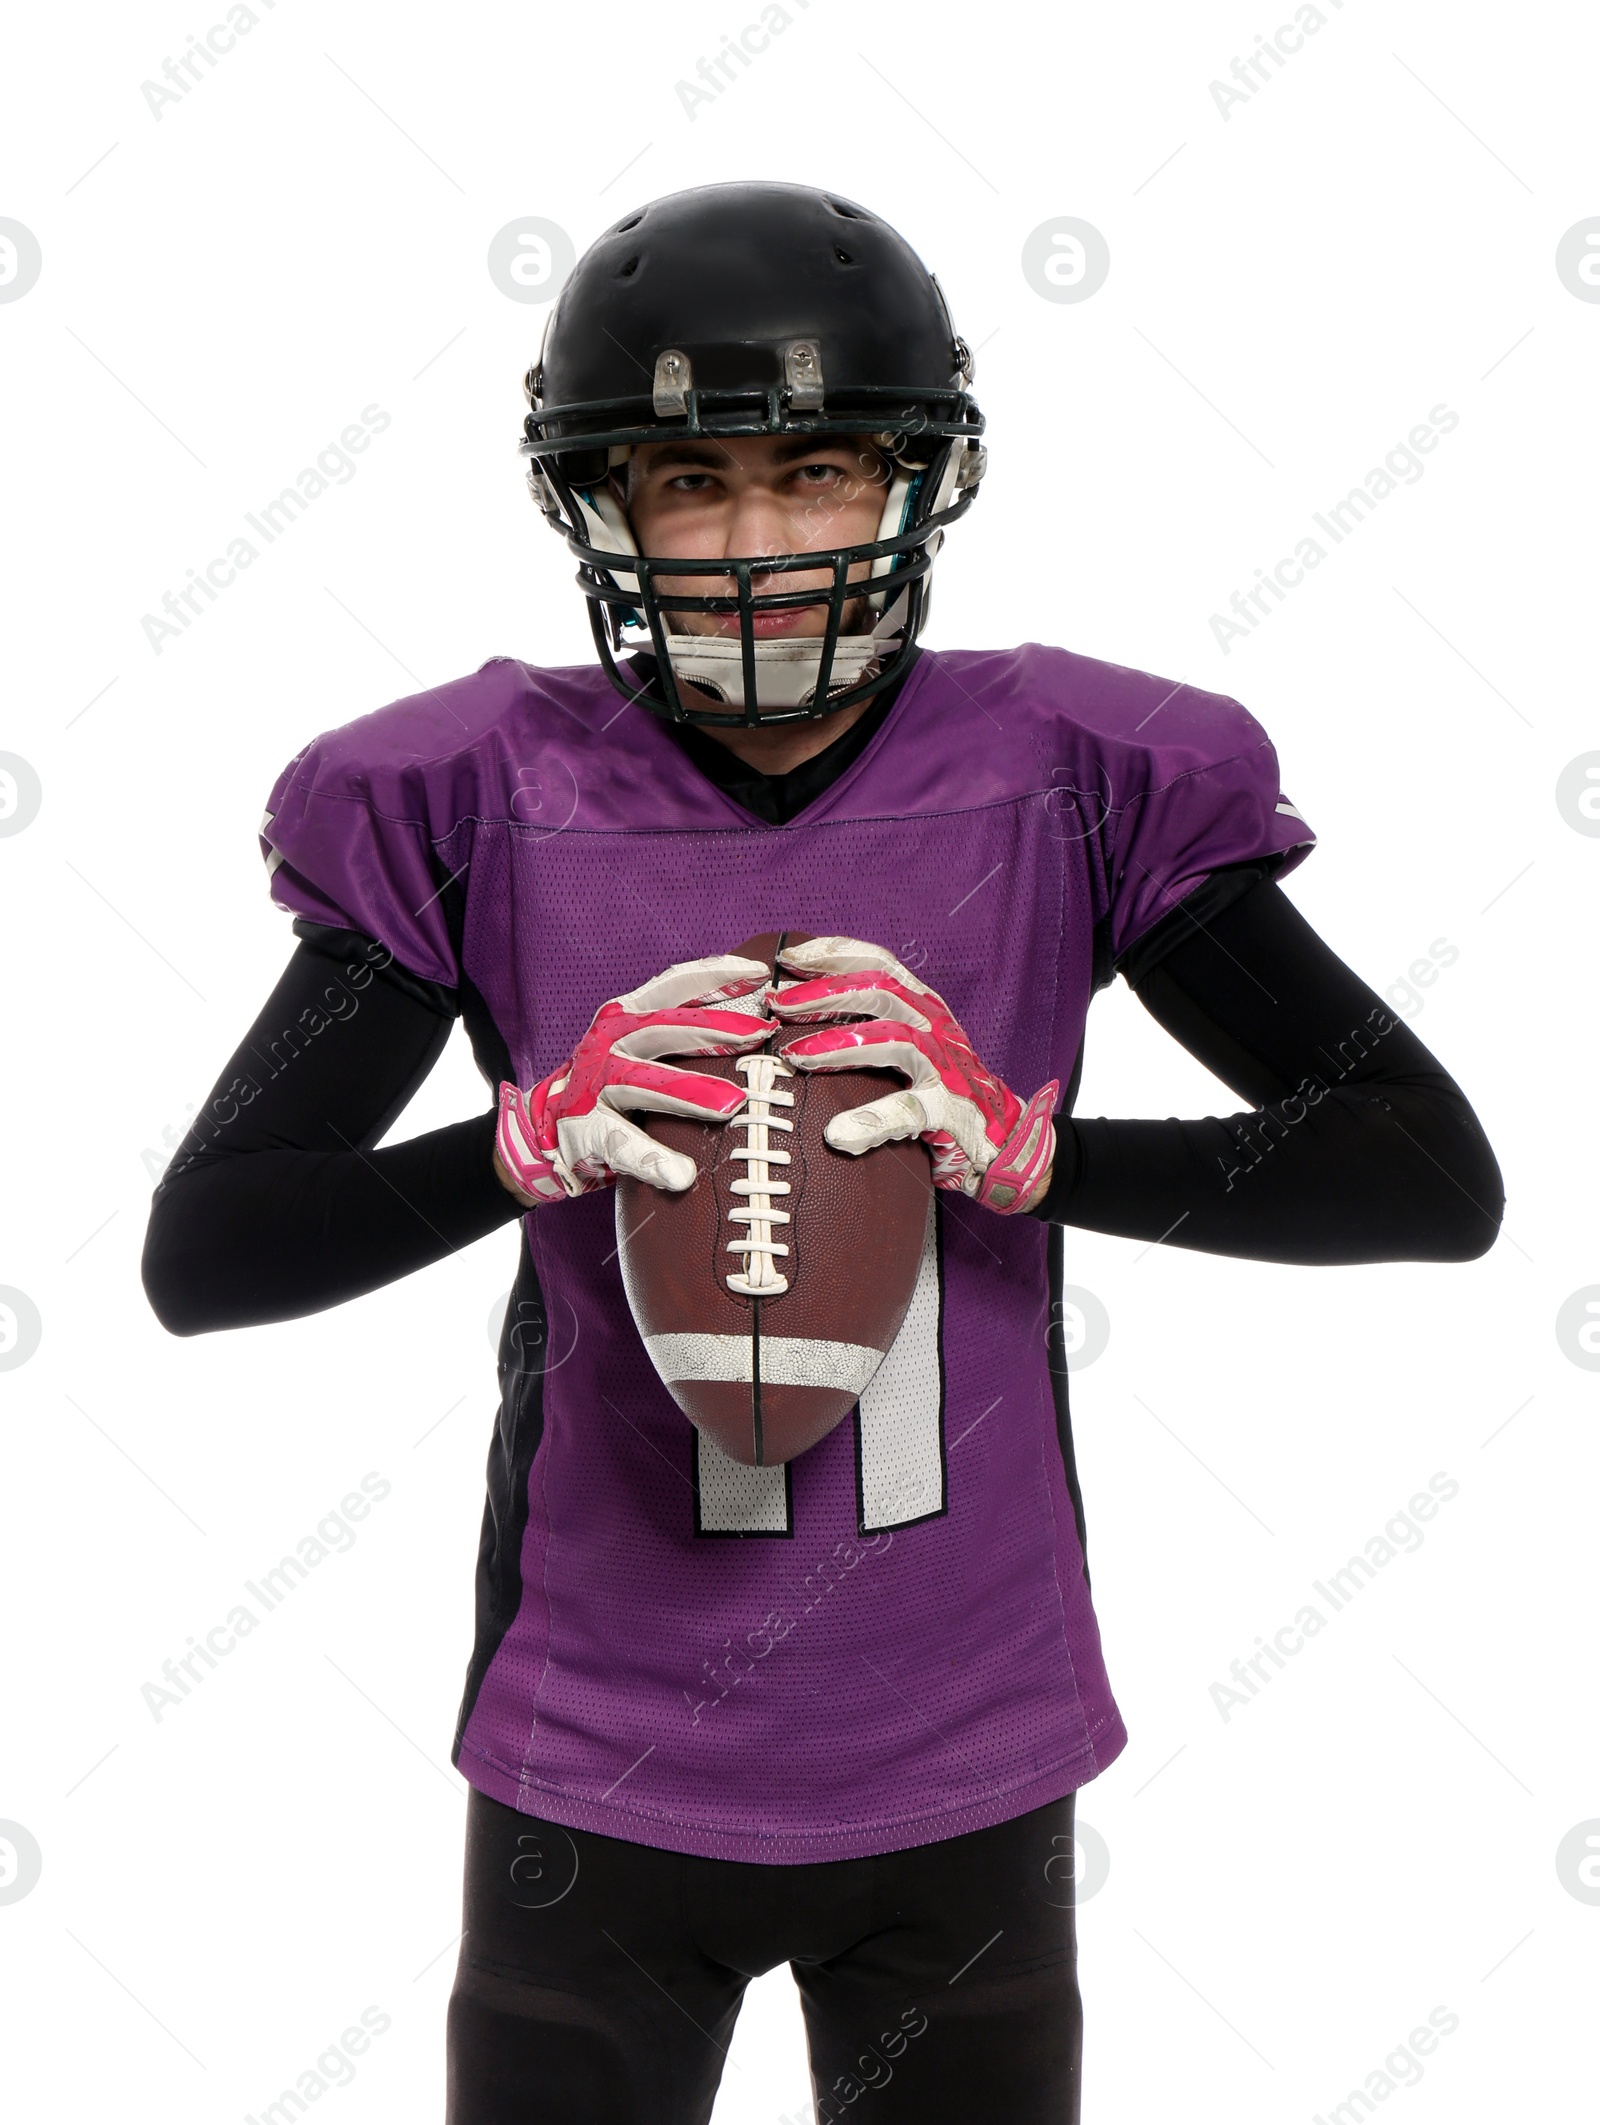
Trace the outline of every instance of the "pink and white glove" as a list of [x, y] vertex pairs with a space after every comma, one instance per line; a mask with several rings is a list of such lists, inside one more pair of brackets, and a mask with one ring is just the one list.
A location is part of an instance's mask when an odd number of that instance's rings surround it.
[[[772, 1030], [770, 1019], [756, 1015], [769, 972], [762, 962], [726, 955], [676, 964], [640, 987], [602, 1005], [569, 1061], [525, 1093], [509, 1082], [500, 1084], [496, 1147], [502, 1163], [523, 1193], [539, 1201], [559, 1200], [609, 1186], [623, 1173], [672, 1192], [692, 1186], [697, 1170], [692, 1158], [663, 1146], [625, 1116], [628, 1111], [654, 1111], [723, 1122], [744, 1107], [748, 1096], [744, 1085], [661, 1062], [664, 1055], [735, 1055], [759, 1046]], [[755, 999], [741, 1009], [718, 1008], [741, 998]]]
[[854, 1019], [786, 1046], [783, 1059], [804, 1070], [891, 1068], [905, 1075], [909, 1088], [845, 1111], [830, 1121], [824, 1135], [833, 1147], [856, 1155], [890, 1140], [920, 1137], [931, 1147], [935, 1187], [960, 1191], [1002, 1215], [1024, 1210], [1039, 1191], [1056, 1155], [1053, 1114], [1060, 1086], [1051, 1080], [1025, 1104], [982, 1064], [947, 1004], [883, 948], [850, 938], [828, 937], [784, 949], [781, 966], [811, 979], [775, 989], [766, 1007], [785, 1023]]

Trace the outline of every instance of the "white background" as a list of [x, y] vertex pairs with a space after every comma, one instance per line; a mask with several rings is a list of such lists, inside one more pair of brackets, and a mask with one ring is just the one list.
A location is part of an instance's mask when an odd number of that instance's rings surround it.
[[[494, 1377], [488, 1323], [514, 1269], [514, 1227], [399, 1286], [306, 1322], [178, 1342], [147, 1311], [136, 1272], [152, 1177], [292, 948], [267, 892], [254, 830], [278, 769], [317, 732], [501, 653], [557, 664], [592, 653], [569, 562], [528, 501], [514, 448], [543, 307], [507, 300], [485, 270], [489, 239], [517, 216], [545, 216], [583, 245], [645, 198], [749, 175], [828, 184], [897, 223], [939, 274], [977, 358], [993, 470], [939, 564], [934, 647], [1041, 639], [1236, 695], [1263, 721], [1320, 845], [1289, 891], [1331, 944], [1380, 989], [1443, 938], [1459, 956], [1404, 1009], [1483, 1116], [1509, 1187], [1505, 1235], [1480, 1263], [1318, 1271], [1243, 1264], [1069, 1233], [1067, 1274], [1109, 1309], [1111, 1345], [1074, 1389], [1095, 1596], [1131, 1746], [1078, 1804], [1111, 1849], [1109, 1882], [1080, 1912], [1087, 2121], [1309, 2119], [1347, 2098], [1436, 2006], [1460, 2018], [1395, 2108], [1438, 2121], [1591, 2117], [1599, 1912], [1557, 1878], [1559, 1840], [1600, 1813], [1593, 1660], [1597, 1381], [1557, 1345], [1557, 1308], [1600, 1275], [1586, 1091], [1596, 1030], [1593, 909], [1600, 845], [1557, 811], [1559, 771], [1600, 742], [1593, 660], [1596, 306], [1556, 276], [1558, 238], [1599, 209], [1591, 10], [1351, 2], [1226, 117], [1209, 86], [1295, 12], [1283, 1], [1042, 12], [816, 1], [692, 118], [675, 89], [757, 6], [418, 9], [284, 0], [158, 119], [141, 89], [224, 9], [90, 4], [17, 18], [7, 35], [0, 203], [43, 247], [39, 285], [0, 312], [6, 512], [4, 749], [38, 774], [39, 816], [0, 844], [9, 1003], [1, 1275], [43, 1318], [37, 1354], [1, 1377], [6, 1648], [0, 1815], [38, 1840], [42, 1879], [0, 1912], [5, 2092], [15, 2116], [228, 2121], [271, 2103], [370, 2005], [392, 2021], [326, 2106], [342, 2120], [439, 2118], [466, 1789], [446, 1760], [464, 1670]], [[358, 1535], [159, 1723], [139, 1694], [370, 1469], [393, 1485]], [[1116, 984], [1092, 1014], [1081, 1114], [1200, 1114], [1236, 1104]], [[140, 623], [371, 403], [393, 416], [356, 467], [157, 655]], [[1225, 1722], [1208, 1693], [1439, 1470], [1460, 1494], [1267, 1688]], [[1460, 425], [1323, 565], [1224, 655], [1209, 623], [1440, 403]], [[784, 1970], [751, 1988], [717, 2111], [718, 2125], [810, 2115], [796, 1996]], [[1020, 270], [1028, 233], [1067, 214], [1105, 233], [1111, 276], [1088, 302], [1041, 300]], [[460, 1033], [400, 1126], [409, 1135], [486, 1104]]]

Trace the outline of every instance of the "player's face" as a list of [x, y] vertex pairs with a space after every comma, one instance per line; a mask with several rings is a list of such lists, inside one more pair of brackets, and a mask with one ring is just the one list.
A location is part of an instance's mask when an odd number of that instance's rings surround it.
[[[749, 558], [832, 549], [874, 541], [882, 513], [887, 466], [864, 437], [758, 437], [712, 441], [705, 438], [652, 445], [635, 452], [629, 463], [625, 504], [639, 549], [652, 558]], [[828, 610], [821, 604], [753, 616], [754, 631], [759, 637], [822, 635]], [[831, 587], [830, 570], [752, 573], [752, 588], [756, 593]], [[659, 579], [666, 593], [711, 596], [733, 595], [734, 579], [705, 575]], [[737, 614], [676, 613], [670, 616], [673, 626], [688, 632], [738, 634]], [[852, 600], [844, 610], [845, 631], [862, 629], [868, 617], [865, 600]], [[867, 576], [868, 563], [852, 566], [851, 580]]]

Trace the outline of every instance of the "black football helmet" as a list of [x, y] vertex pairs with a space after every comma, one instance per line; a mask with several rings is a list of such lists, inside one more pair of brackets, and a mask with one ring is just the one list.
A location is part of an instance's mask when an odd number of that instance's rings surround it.
[[[529, 404], [522, 443], [532, 495], [575, 555], [601, 662], [621, 692], [669, 719], [720, 726], [815, 719], [867, 698], [902, 670], [928, 614], [929, 573], [945, 527], [967, 511], [986, 466], [982, 417], [971, 395], [972, 356], [953, 326], [940, 286], [903, 237], [868, 210], [830, 192], [778, 183], [728, 183], [671, 194], [625, 216], [582, 254], [547, 318], [541, 354], [524, 381]], [[683, 436], [862, 435], [884, 456], [889, 473], [876, 541], [849, 547], [727, 559], [641, 557], [612, 477], [637, 447]], [[754, 615], [827, 602], [823, 635], [756, 638]], [[831, 572], [831, 589], [753, 590], [752, 580], [803, 570]], [[686, 634], [673, 614], [738, 614], [739, 634]], [[659, 578], [717, 577], [717, 595], [661, 590]], [[653, 652], [654, 678], [619, 669], [617, 655]], [[846, 607], [863, 605], [870, 632], [845, 633]], [[725, 706], [690, 705], [685, 682]]]

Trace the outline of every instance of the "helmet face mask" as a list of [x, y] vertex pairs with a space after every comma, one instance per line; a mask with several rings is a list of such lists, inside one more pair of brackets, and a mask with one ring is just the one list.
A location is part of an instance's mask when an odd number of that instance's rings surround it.
[[[600, 660], [623, 695], [671, 719], [724, 726], [810, 721], [872, 697], [903, 671], [927, 614], [929, 572], [947, 525], [965, 513], [984, 471], [983, 420], [967, 388], [972, 368], [935, 281], [901, 237], [862, 208], [801, 186], [738, 184], [673, 195], [627, 218], [583, 254], [547, 322], [544, 348], [526, 383], [530, 407], [522, 441], [533, 496], [575, 556]], [[875, 539], [778, 554], [697, 558], [640, 554], [618, 483], [634, 450], [660, 443], [765, 436], [863, 439], [885, 462], [883, 506]], [[756, 633], [755, 620], [803, 607], [827, 608], [821, 634]], [[642, 681], [617, 660], [639, 650], [654, 657], [654, 675]]]

